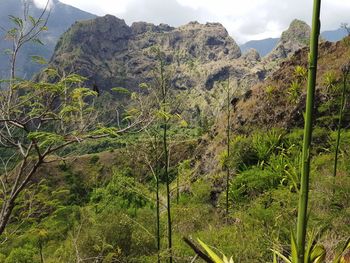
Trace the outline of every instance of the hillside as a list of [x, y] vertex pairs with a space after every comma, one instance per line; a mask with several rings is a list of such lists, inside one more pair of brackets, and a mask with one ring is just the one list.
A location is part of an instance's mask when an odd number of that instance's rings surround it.
[[[272, 51], [262, 58], [254, 48], [244, 53], [221, 24], [192, 22], [176, 28], [165, 24], [156, 25], [138, 21], [130, 26], [116, 16], [106, 16], [76, 22], [59, 38], [47, 70], [36, 75], [33, 82], [16, 80], [14, 85], [10, 82], [0, 97], [1, 112], [0, 127], [0, 221], [12, 209], [6, 226], [0, 234], [0, 263], [147, 263], [164, 262], [183, 263], [204, 262], [183, 239], [187, 238], [202, 250], [201, 240], [220, 256], [244, 263], [279, 262], [295, 253], [292, 241], [297, 223], [299, 194], [303, 191], [301, 174], [309, 47], [310, 27], [303, 21], [293, 20], [287, 30], [283, 32]], [[307, 243], [323, 253], [317, 263], [332, 262], [337, 253], [345, 263], [350, 254], [350, 130], [350, 103], [348, 99], [350, 79], [350, 36], [335, 43], [325, 41], [315, 42], [319, 49], [312, 146], [305, 154], [311, 157], [311, 167], [307, 216]], [[344, 110], [343, 119], [339, 117], [339, 109]]]
[[134, 23], [130, 26], [126, 25], [125, 21], [109, 15], [99, 18], [74, 24], [60, 39], [49, 65], [63, 72], [75, 72], [87, 78], [86, 84], [90, 87], [96, 85], [100, 90], [109, 91], [114, 87], [123, 87], [133, 91], [137, 90], [140, 83], [149, 82], [152, 77], [152, 71], [155, 67], [157, 61], [150, 51], [151, 46], [158, 46], [165, 54], [166, 65], [172, 68], [171, 87], [180, 93], [186, 93], [187, 114], [188, 118], [198, 118], [196, 110], [212, 119], [216, 115], [221, 106], [224, 94], [218, 83], [225, 80], [229, 77], [234, 84], [237, 94], [242, 94], [254, 84], [266, 78], [272, 71], [277, 69], [278, 63], [304, 45], [310, 28], [302, 21], [294, 21], [286, 31], [274, 50], [266, 58], [262, 58], [253, 50], [241, 55], [240, 49], [234, 40], [228, 34], [226, 29], [220, 23], [212, 23], [202, 24], [194, 22], [175, 28], [162, 24], [158, 26], [142, 22]]
[[[242, 53], [246, 52], [250, 49], [256, 49], [260, 55], [262, 57], [266, 55], [272, 51], [275, 48], [276, 44], [279, 40], [279, 38], [266, 38], [268, 39], [255, 40], [251, 40], [239, 46], [241, 47]], [[324, 40], [332, 42], [336, 42], [347, 36], [347, 33], [345, 29], [341, 28], [334, 30], [329, 30], [321, 32], [321, 36]]]
[[252, 40], [247, 42], [242, 45], [240, 45], [240, 47], [243, 53], [244, 53], [250, 49], [254, 49], [257, 50], [261, 57], [263, 57], [272, 51], [273, 49], [276, 45], [279, 40], [279, 38], [266, 38], [268, 39], [256, 40]]
[[[305, 98], [302, 87], [295, 99], [288, 90], [292, 81], [299, 77], [301, 87], [305, 84], [304, 75], [296, 75], [296, 66], [306, 67], [307, 48], [303, 48], [283, 62], [278, 70], [262, 83], [256, 85], [233, 105], [232, 147], [233, 155], [228, 161], [235, 167], [230, 187], [230, 217], [224, 215], [225, 186], [225, 169], [221, 166], [225, 156], [225, 114], [221, 114], [217, 124], [206, 134], [193, 134], [189, 137], [183, 132], [177, 131], [186, 140], [175, 139], [170, 143], [172, 156], [170, 164], [173, 214], [174, 252], [177, 262], [187, 262], [193, 259], [193, 253], [182, 240], [183, 236], [198, 237], [240, 262], [251, 262], [272, 261], [271, 247], [278, 247], [287, 254], [291, 228], [295, 225], [298, 184], [298, 171], [302, 137], [302, 113]], [[31, 186], [34, 194], [25, 204], [32, 206], [25, 222], [25, 227], [7, 242], [8, 246], [0, 249], [0, 253], [15, 258], [16, 253], [27, 253], [26, 257], [37, 262], [39, 250], [49, 262], [73, 262], [79, 257], [87, 260], [102, 257], [105, 262], [156, 262], [155, 231], [155, 182], [147, 164], [147, 156], [153, 156], [147, 143], [142, 135], [138, 138], [131, 134], [124, 137], [107, 139], [80, 145], [72, 151], [75, 156], [50, 163], [39, 172], [46, 175], [44, 180]], [[309, 222], [310, 228], [320, 232], [320, 241], [327, 249], [327, 259], [332, 256], [337, 243], [345, 240], [349, 235], [349, 193], [350, 189], [348, 157], [350, 135], [348, 131], [342, 132], [341, 153], [337, 181], [331, 176], [333, 163], [334, 119], [339, 101], [339, 91], [341, 68], [348, 59], [350, 48], [346, 41], [335, 43], [324, 42], [320, 46], [320, 61], [318, 85], [318, 111], [317, 126], [314, 134], [311, 191], [310, 198], [311, 208]], [[161, 208], [161, 226], [162, 248], [166, 246], [166, 217], [165, 208]], [[163, 177], [161, 182], [160, 201], [165, 203], [165, 186]], [[327, 90], [326, 76], [330, 76], [332, 71], [332, 88]], [[14, 219], [10, 229], [16, 229], [20, 223]], [[165, 250], [160, 256], [164, 261], [167, 255]], [[36, 245], [40, 240], [41, 250]], [[332, 188], [337, 194], [332, 196]], [[101, 149], [110, 149], [100, 153]]]

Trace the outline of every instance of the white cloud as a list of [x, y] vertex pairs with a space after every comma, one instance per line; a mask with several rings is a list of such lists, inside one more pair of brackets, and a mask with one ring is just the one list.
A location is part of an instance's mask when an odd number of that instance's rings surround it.
[[39, 8], [40, 8], [44, 9], [46, 6], [47, 4], [48, 8], [51, 8], [53, 5], [53, 1], [51, 0], [33, 0], [34, 4]]
[[[129, 24], [134, 21], [143, 21], [155, 23], [167, 23], [173, 26], [178, 26], [196, 20], [203, 23], [208, 22], [219, 22], [224, 25], [237, 42], [241, 43], [253, 39], [260, 39], [270, 37], [278, 37], [282, 31], [286, 29], [291, 21], [296, 18], [303, 20], [310, 24], [311, 23], [312, 1], [298, 0], [60, 0], [60, 1], [77, 7], [81, 9], [98, 15], [111, 14], [115, 15], [126, 20]], [[338, 28], [341, 22], [350, 22], [350, 0], [323, 0], [322, 5], [321, 16], [322, 30], [328, 30]], [[36, 2], [41, 4], [47, 0], [35, 0]]]

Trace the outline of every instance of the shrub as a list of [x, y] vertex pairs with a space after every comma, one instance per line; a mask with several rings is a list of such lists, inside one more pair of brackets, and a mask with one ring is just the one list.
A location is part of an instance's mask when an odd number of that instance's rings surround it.
[[287, 91], [288, 95], [288, 100], [292, 103], [297, 103], [299, 100], [302, 90], [302, 86], [300, 82], [298, 81], [292, 81], [292, 82], [289, 87]]
[[37, 252], [34, 248], [30, 247], [26, 247], [22, 248], [16, 248], [11, 251], [10, 255], [6, 258], [5, 263], [39, 263], [40, 261], [36, 259], [35, 260], [35, 255]]
[[259, 167], [254, 167], [254, 168], [244, 171], [237, 176], [231, 185], [231, 195], [235, 201], [239, 201], [248, 200], [253, 197], [257, 196], [272, 188], [276, 188], [279, 185], [282, 178], [280, 174], [275, 173], [268, 169], [262, 169]]

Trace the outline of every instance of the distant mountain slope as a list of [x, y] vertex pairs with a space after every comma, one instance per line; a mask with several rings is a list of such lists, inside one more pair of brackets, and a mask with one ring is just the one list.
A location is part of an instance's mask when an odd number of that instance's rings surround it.
[[346, 36], [347, 36], [347, 33], [345, 29], [341, 28], [340, 28], [336, 30], [325, 31], [321, 33], [321, 35], [324, 39], [328, 41], [335, 42], [340, 40]]
[[279, 40], [279, 38], [266, 38], [268, 39], [257, 40], [253, 40], [249, 41], [242, 45], [240, 45], [240, 46], [242, 53], [244, 53], [250, 49], [256, 49], [260, 55], [262, 57], [266, 55], [273, 50]]
[[[30, 56], [35, 55], [42, 56], [48, 60], [49, 60], [53, 53], [54, 48], [61, 34], [62, 34], [75, 22], [81, 20], [85, 20], [97, 17], [96, 16], [55, 0], [53, 5], [48, 23], [49, 31], [41, 35], [41, 39], [45, 44], [45, 46], [38, 46], [31, 44], [26, 46], [19, 55], [17, 65], [17, 76], [30, 78], [41, 67], [31, 62]], [[23, 0], [1, 0], [0, 19], [0, 24], [3, 28], [10, 29], [12, 26], [8, 17], [10, 15], [21, 16], [23, 11]], [[5, 33], [0, 30], [0, 76], [3, 77], [8, 75], [9, 69], [9, 60], [7, 56], [3, 54], [3, 50], [10, 47], [10, 42], [5, 40]], [[32, 0], [30, 0], [30, 14], [35, 17], [38, 17], [42, 10], [38, 8], [33, 4]]]
[[[242, 53], [244, 53], [250, 49], [254, 49], [257, 50], [261, 57], [263, 57], [269, 53], [274, 49], [277, 44], [279, 40], [279, 38], [269, 38], [265, 39], [257, 40], [252, 40], [245, 43], [241, 45], [240, 46]], [[335, 42], [340, 40], [346, 36], [347, 36], [347, 33], [345, 29], [340, 28], [336, 30], [331, 30], [325, 31], [321, 33], [321, 37], [325, 40], [332, 42]]]

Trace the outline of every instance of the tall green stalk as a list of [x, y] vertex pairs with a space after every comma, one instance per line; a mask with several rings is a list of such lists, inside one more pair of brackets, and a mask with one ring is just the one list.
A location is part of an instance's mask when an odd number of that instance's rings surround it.
[[[169, 167], [169, 157], [167, 136], [168, 126], [168, 116], [163, 116], [163, 122], [162, 126], [163, 130], [163, 140], [164, 162], [164, 167], [166, 182], [167, 204], [167, 211], [168, 233], [168, 247], [170, 255], [169, 258], [169, 262], [171, 263], [173, 262], [172, 253], [172, 230], [171, 211], [170, 188], [170, 181], [168, 169]], [[167, 95], [168, 91], [166, 82], [165, 78], [164, 61], [161, 55], [160, 49], [158, 51], [158, 55], [160, 62], [160, 81], [162, 101], [162, 110], [165, 114], [167, 105]]]
[[[230, 125], [231, 104], [231, 100], [230, 95], [231, 97], [230, 90], [230, 80], [228, 77], [227, 84], [227, 96], [226, 101], [227, 99], [227, 106], [226, 104], [227, 110], [227, 131], [226, 129], [227, 135], [227, 160], [230, 160]], [[227, 161], [227, 165], [226, 170], [227, 168], [226, 175], [226, 216], [230, 215], [229, 214], [229, 192], [230, 172], [230, 168]]]
[[155, 173], [156, 185], [156, 219], [157, 223], [156, 228], [157, 248], [157, 263], [160, 263], [160, 251], [161, 247], [160, 227], [160, 208], [159, 189], [159, 179], [158, 156], [158, 144], [157, 135], [155, 135], [155, 161], [156, 169]]
[[304, 134], [302, 156], [301, 188], [300, 190], [298, 210], [297, 229], [297, 246], [298, 258], [297, 263], [304, 263], [305, 249], [305, 244], [307, 225], [307, 210], [309, 186], [310, 162], [310, 153], [312, 134], [312, 130], [314, 103], [316, 80], [317, 67], [318, 45], [320, 26], [320, 19], [319, 21], [320, 14], [321, 0], [314, 0], [312, 24], [312, 29], [310, 41], [310, 50], [309, 63], [308, 82], [306, 104], [305, 125], [304, 130]]
[[336, 177], [337, 171], [338, 156], [339, 150], [340, 139], [341, 131], [341, 127], [343, 119], [343, 113], [345, 101], [346, 86], [347, 82], [347, 77], [349, 72], [349, 68], [348, 67], [344, 67], [343, 70], [343, 83], [342, 92], [341, 103], [339, 111], [339, 116], [337, 132], [337, 136], [335, 153], [334, 164], [333, 176]]

